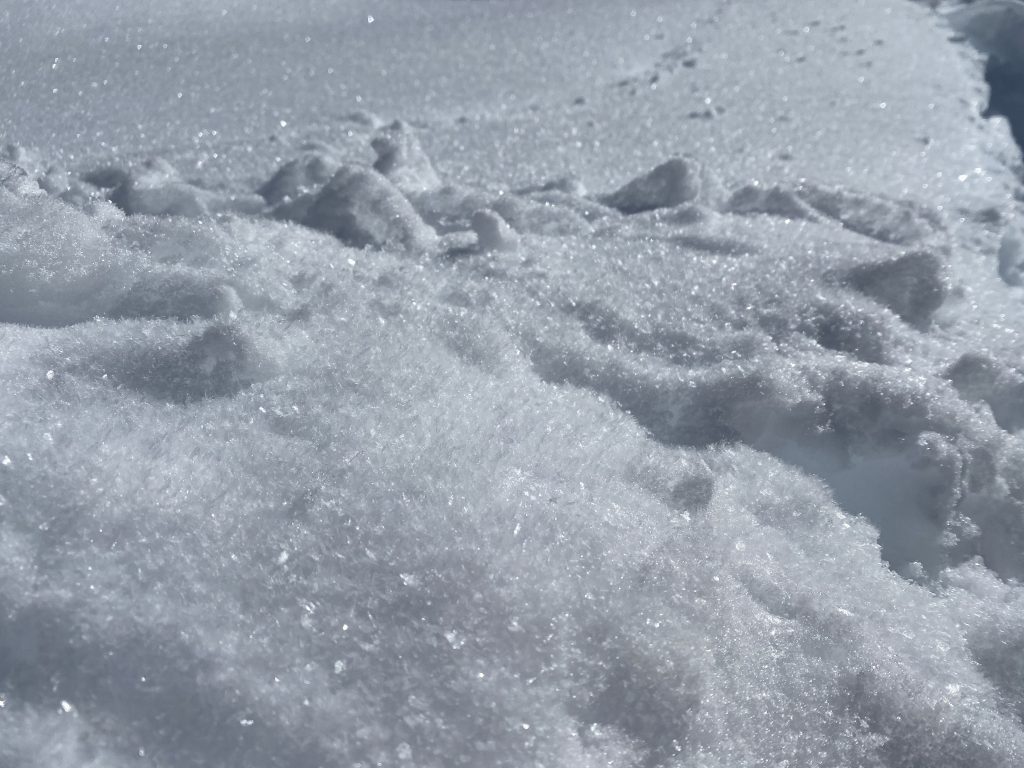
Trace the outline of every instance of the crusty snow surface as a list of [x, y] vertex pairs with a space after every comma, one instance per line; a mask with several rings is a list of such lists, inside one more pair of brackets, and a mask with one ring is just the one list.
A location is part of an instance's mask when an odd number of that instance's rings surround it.
[[981, 53], [1002, 0], [946, 16], [909, 0], [380, 0], [204, 1], [6, 0], [0, 13], [0, 461], [0, 768], [738, 767], [1019, 768], [1024, 761], [1024, 234], [1018, 153], [1001, 118], [985, 122]]

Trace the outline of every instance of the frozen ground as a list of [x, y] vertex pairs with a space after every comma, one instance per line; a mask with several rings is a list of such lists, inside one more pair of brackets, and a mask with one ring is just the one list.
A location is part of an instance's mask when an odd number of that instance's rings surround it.
[[0, 768], [465, 766], [1015, 768], [1024, 764], [1024, 252], [1018, 153], [1003, 119], [984, 120], [983, 58], [954, 35], [985, 45], [995, 1], [955, 13], [956, 33], [924, 4], [870, 0], [655, 0], [636, 6], [617, 0], [298, 0], [289, 4], [64, 1], [8, 0], [0, 10], [0, 129], [6, 142], [0, 172]]

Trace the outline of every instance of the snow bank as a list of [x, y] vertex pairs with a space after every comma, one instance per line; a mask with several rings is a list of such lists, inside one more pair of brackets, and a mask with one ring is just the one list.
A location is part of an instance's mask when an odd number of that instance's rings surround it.
[[[10, 353], [0, 365], [7, 400], [0, 480], [5, 522], [0, 657], [11, 733], [0, 755], [16, 762], [46, 735], [50, 759], [71, 764], [123, 760], [125, 740], [148, 756], [170, 753], [196, 764], [471, 763], [580, 765], [824, 763], [832, 765], [1012, 765], [1024, 748], [1012, 651], [1013, 615], [983, 596], [995, 589], [1012, 606], [1024, 568], [1018, 440], [1019, 376], [1000, 361], [966, 356], [947, 369], [908, 378], [897, 366], [914, 357], [947, 295], [941, 262], [859, 233], [824, 215], [804, 220], [726, 211], [628, 221], [647, 235], [641, 250], [631, 236], [519, 236], [519, 250], [506, 250], [497, 213], [473, 215], [479, 245], [455, 262], [423, 254], [411, 269], [403, 240], [381, 237], [379, 251], [353, 250], [340, 237], [270, 220], [194, 221], [185, 218], [113, 217], [101, 233], [145, 267], [123, 281], [108, 317], [41, 336], [7, 325]], [[714, 232], [761, 240], [762, 248], [739, 259], [702, 251]], [[44, 197], [20, 200], [72, 218], [79, 240], [97, 224], [84, 214]], [[613, 228], [628, 220], [611, 211], [595, 225]], [[394, 195], [383, 176], [351, 170]]]

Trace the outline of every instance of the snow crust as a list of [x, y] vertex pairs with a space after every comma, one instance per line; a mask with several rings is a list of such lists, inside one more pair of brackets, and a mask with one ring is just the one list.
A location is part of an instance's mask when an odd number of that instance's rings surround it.
[[94, 0], [73, 0], [43, 19], [23, 0], [0, 10], [21, 44], [0, 49], [0, 95], [21, 94], [21, 109], [0, 116], [7, 144], [0, 166], [0, 768], [424, 766], [1016, 768], [1024, 763], [1024, 301], [1019, 159], [1002, 120], [982, 121], [981, 61], [925, 6], [869, 0], [832, 7], [813, 0], [619, 4], [303, 0], [288, 8], [141, 2], [110, 18]]

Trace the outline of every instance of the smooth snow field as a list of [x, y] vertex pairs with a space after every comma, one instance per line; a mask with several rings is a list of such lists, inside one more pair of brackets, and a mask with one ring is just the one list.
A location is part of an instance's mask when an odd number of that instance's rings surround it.
[[1013, 67], [1024, 40], [1024, 2], [992, 0], [957, 6], [899, 0], [49, 0], [0, 1], [0, 768], [1020, 768], [1024, 762], [1024, 224], [1020, 153], [1003, 118], [986, 119], [985, 56]]

